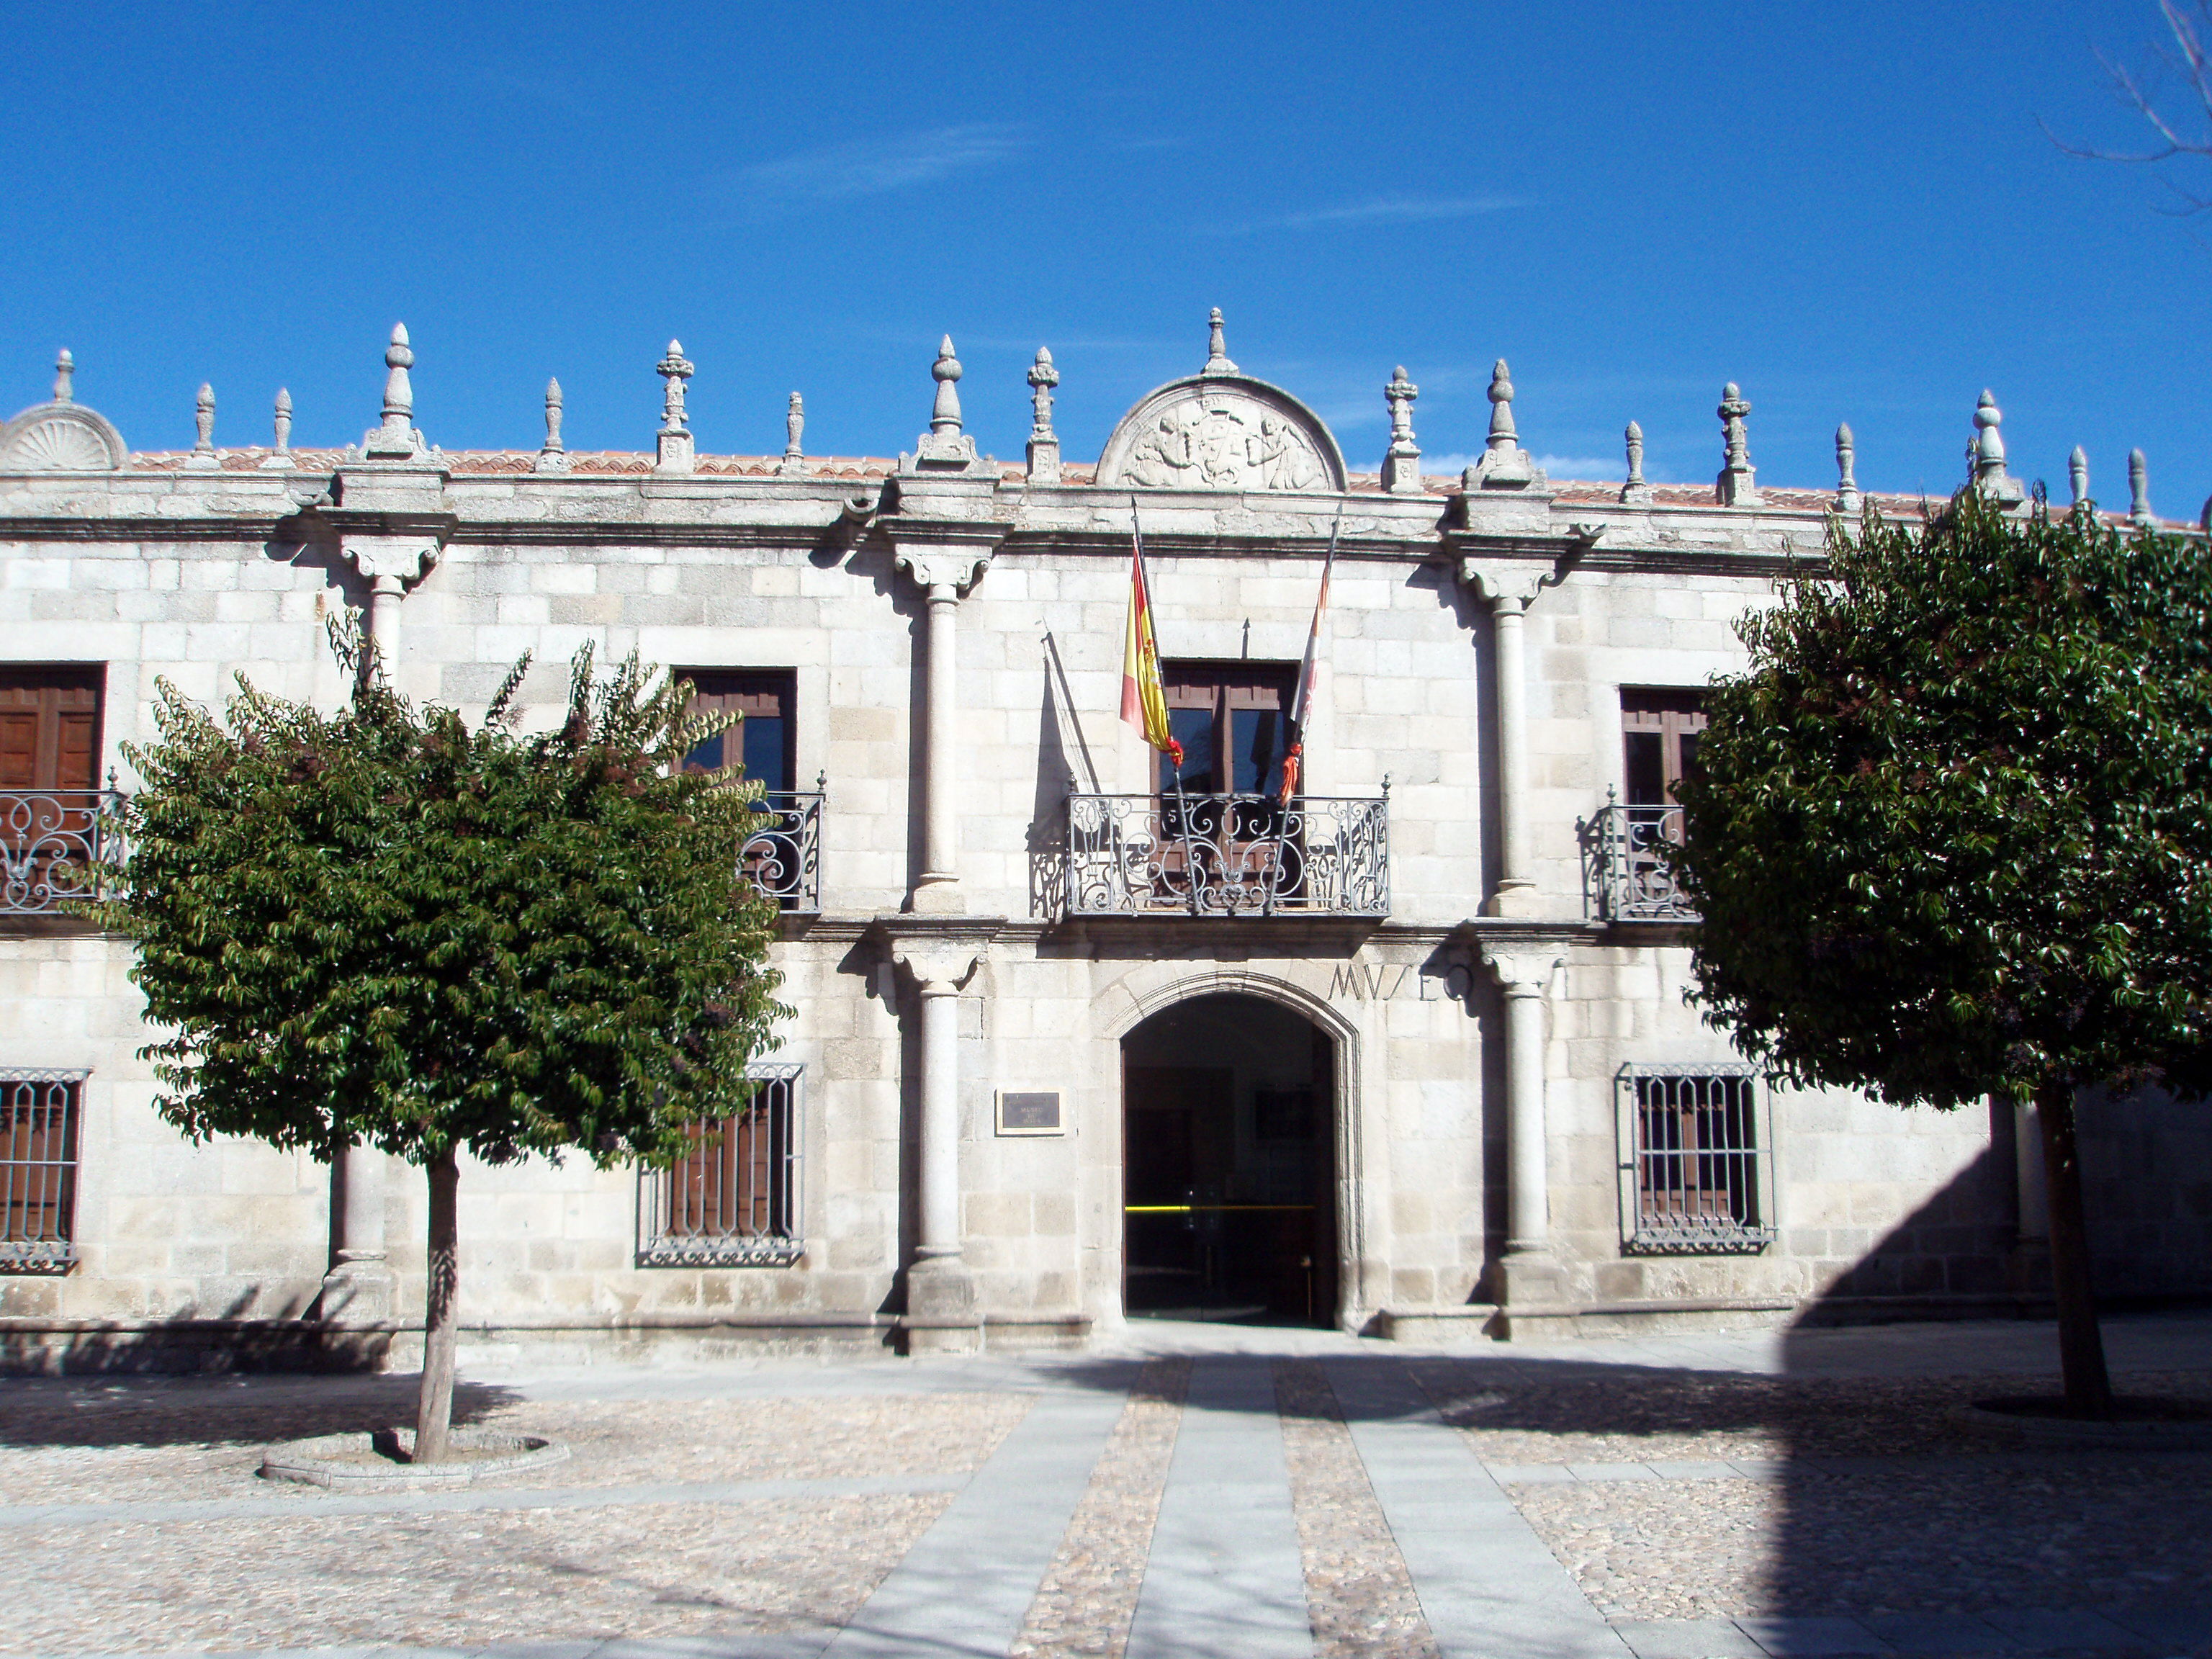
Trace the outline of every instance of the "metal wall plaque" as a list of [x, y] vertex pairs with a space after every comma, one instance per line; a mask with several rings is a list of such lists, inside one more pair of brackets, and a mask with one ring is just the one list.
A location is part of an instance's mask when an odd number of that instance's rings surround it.
[[1057, 1136], [1064, 1133], [1060, 1094], [1056, 1091], [999, 1091], [997, 1133], [1001, 1136]]

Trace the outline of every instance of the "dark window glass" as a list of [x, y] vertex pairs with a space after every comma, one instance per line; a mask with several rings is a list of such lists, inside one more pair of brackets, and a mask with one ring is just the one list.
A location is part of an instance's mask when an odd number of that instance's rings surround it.
[[1280, 787], [1284, 759], [1291, 739], [1287, 713], [1296, 672], [1290, 665], [1170, 663], [1163, 665], [1163, 683], [1169, 707], [1170, 731], [1183, 746], [1184, 757], [1179, 775], [1163, 757], [1160, 774], [1164, 793], [1177, 787], [1190, 793], [1270, 794]]
[[788, 671], [680, 670], [678, 677], [692, 683], [694, 710], [737, 713], [744, 717], [737, 727], [696, 746], [686, 758], [686, 766], [705, 769], [739, 762], [746, 777], [758, 780], [770, 792], [794, 789], [795, 765], [793, 676]]
[[1621, 693], [1624, 738], [1624, 780], [1626, 804], [1632, 806], [1668, 806], [1676, 803], [1675, 785], [1694, 768], [1698, 735], [1706, 725], [1701, 690], [1689, 688], [1623, 688]]

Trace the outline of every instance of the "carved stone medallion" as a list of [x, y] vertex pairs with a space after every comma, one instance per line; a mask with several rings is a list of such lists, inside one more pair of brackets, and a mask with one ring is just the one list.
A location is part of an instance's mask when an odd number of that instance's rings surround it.
[[1097, 473], [1098, 484], [1188, 490], [1341, 491], [1345, 485], [1341, 453], [1317, 416], [1286, 392], [1244, 378], [1194, 377], [1156, 390], [1123, 417], [1110, 437]]

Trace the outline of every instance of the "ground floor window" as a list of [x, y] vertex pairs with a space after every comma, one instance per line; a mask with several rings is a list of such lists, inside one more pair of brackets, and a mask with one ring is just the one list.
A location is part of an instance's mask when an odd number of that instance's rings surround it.
[[1630, 1066], [1622, 1073], [1622, 1188], [1625, 1244], [1632, 1250], [1661, 1253], [1730, 1252], [1759, 1249], [1773, 1237], [1765, 1134], [1761, 1133], [1759, 1076], [1753, 1067], [1737, 1063], [1683, 1066]]
[[76, 1259], [75, 1227], [81, 1089], [85, 1073], [78, 1071], [19, 1072], [0, 1075], [0, 1272], [59, 1272]]
[[726, 1118], [696, 1121], [686, 1128], [686, 1150], [672, 1168], [640, 1172], [639, 1267], [738, 1267], [790, 1265], [804, 1251], [799, 1208], [801, 1066], [757, 1063], [746, 1071], [753, 1092], [744, 1110]]

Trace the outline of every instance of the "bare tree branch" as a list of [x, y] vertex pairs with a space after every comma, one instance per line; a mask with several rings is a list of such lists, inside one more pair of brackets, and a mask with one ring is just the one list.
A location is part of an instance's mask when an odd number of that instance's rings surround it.
[[[2068, 143], [2038, 119], [2046, 135], [2063, 153], [2079, 158], [2154, 167], [2174, 160], [2212, 161], [2212, 0], [2157, 0], [2172, 45], [2153, 48], [2163, 68], [2178, 75], [2185, 89], [2181, 103], [2193, 96], [2197, 109], [2177, 118], [2160, 107], [2161, 88], [2155, 80], [2148, 82], [2100, 50], [2096, 54], [2121, 102], [2148, 124], [2160, 142], [2151, 149], [2131, 153]], [[2212, 198], [2185, 189], [2169, 176], [2163, 180], [2179, 198], [2179, 205], [2168, 210], [2185, 216], [2212, 210]]]

